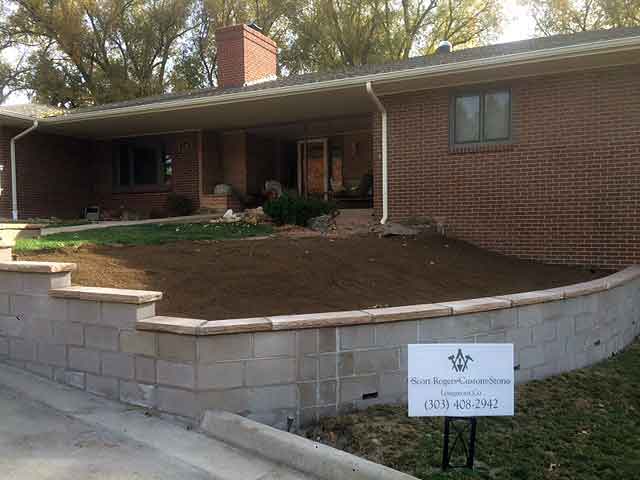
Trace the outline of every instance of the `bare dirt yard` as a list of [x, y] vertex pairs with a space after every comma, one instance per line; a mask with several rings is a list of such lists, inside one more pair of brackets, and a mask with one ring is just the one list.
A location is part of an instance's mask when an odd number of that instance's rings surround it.
[[432, 234], [424, 234], [414, 238], [380, 238], [376, 235], [354, 236], [346, 238], [278, 238], [219, 241], [185, 241], [160, 245], [102, 246], [87, 245], [63, 250], [28, 252], [19, 255], [20, 260], [68, 261], [78, 263], [78, 271], [73, 274], [73, 284], [163, 291], [165, 297], [156, 307], [159, 314], [200, 318], [212, 320], [280, 314], [305, 313], [447, 301], [549, 288], [592, 279], [607, 273], [571, 267], [540, 264], [497, 255], [464, 243]]

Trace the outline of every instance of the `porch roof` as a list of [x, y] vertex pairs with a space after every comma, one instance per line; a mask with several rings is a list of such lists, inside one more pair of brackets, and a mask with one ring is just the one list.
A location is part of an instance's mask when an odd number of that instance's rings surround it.
[[[261, 125], [296, 122], [320, 118], [364, 114], [376, 110], [364, 86], [370, 82], [378, 95], [495, 81], [560, 72], [636, 63], [640, 62], [640, 27], [558, 36], [462, 50], [450, 53], [418, 57], [400, 63], [363, 67], [339, 73], [294, 76], [245, 87], [229, 89], [211, 89], [139, 99], [77, 110], [40, 119], [40, 129], [54, 133], [95, 138], [105, 138], [185, 130], [246, 128]], [[6, 115], [14, 122], [28, 122], [29, 115]], [[0, 124], [5, 113], [0, 108]]]

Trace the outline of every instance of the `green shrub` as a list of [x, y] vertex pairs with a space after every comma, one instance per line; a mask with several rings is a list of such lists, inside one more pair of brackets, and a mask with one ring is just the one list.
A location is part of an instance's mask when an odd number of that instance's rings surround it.
[[306, 226], [309, 219], [323, 215], [336, 213], [337, 208], [335, 204], [318, 198], [304, 198], [284, 193], [284, 194], [276, 199], [269, 200], [264, 206], [265, 213], [270, 216], [277, 225], [294, 224], [302, 226]]
[[170, 193], [167, 198], [167, 209], [170, 216], [186, 216], [192, 214], [195, 210], [193, 201], [189, 198], [183, 195], [172, 193]]

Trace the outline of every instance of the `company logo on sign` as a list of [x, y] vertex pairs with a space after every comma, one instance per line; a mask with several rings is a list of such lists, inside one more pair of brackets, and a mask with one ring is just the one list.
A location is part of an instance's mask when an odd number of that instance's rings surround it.
[[468, 368], [468, 363], [474, 361], [470, 355], [463, 355], [462, 349], [458, 349], [457, 354], [448, 356], [448, 358], [452, 364], [452, 370], [460, 373], [465, 372]]

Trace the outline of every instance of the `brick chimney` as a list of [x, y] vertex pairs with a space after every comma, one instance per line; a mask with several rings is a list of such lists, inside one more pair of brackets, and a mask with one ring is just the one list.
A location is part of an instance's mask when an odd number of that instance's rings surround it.
[[216, 31], [218, 78], [220, 88], [240, 87], [275, 79], [277, 72], [277, 45], [273, 40], [263, 34], [257, 26], [241, 24], [221, 28]]

